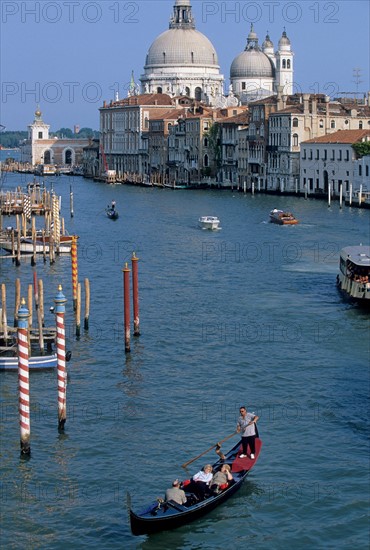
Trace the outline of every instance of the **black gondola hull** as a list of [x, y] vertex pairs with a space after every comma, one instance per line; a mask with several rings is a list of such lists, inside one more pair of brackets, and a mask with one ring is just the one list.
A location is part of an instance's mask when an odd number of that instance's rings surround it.
[[[226, 501], [238, 491], [254, 465], [259, 455], [262, 443], [260, 439], [256, 439], [256, 459], [252, 462], [248, 460], [248, 469], [233, 472], [235, 482], [218, 495], [209, 497], [202, 501], [190, 506], [184, 506], [173, 503], [165, 503], [159, 504], [155, 502], [144, 511], [137, 515], [131, 508], [130, 510], [130, 518], [131, 530], [134, 535], [154, 534], [166, 530], [170, 530], [187, 524], [204, 516]], [[237, 456], [240, 446], [240, 442], [226, 455], [224, 460], [219, 460], [212, 465], [215, 470], [224, 463], [234, 463], [243, 464]]]

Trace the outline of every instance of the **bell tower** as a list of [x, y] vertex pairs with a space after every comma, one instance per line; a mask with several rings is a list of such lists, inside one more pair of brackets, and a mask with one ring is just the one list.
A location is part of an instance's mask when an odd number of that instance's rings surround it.
[[278, 86], [283, 86], [283, 95], [289, 95], [293, 94], [293, 60], [294, 54], [291, 49], [291, 43], [284, 28], [284, 30], [278, 44], [278, 50], [276, 53], [276, 91]]

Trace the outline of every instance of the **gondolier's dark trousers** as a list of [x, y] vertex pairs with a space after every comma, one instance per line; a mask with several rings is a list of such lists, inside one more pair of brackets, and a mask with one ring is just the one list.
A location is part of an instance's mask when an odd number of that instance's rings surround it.
[[248, 446], [249, 444], [250, 452], [251, 454], [255, 454], [255, 443], [256, 435], [251, 436], [243, 437], [242, 438], [242, 444], [243, 454], [248, 454]]

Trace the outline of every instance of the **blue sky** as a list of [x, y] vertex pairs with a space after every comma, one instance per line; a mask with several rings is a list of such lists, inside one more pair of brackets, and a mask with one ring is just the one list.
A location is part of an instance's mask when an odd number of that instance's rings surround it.
[[[118, 89], [120, 97], [126, 97], [132, 69], [137, 83], [144, 67], [146, 52], [156, 37], [167, 29], [174, 0], [125, 1], [55, 0], [23, 1], [1, 0], [1, 112], [0, 123], [10, 130], [23, 130], [32, 120], [38, 102], [43, 113], [43, 119], [55, 130], [76, 125], [99, 129], [99, 108], [104, 100], [111, 100]], [[276, 48], [284, 26], [295, 53], [295, 86], [304, 92], [320, 92], [333, 96], [342, 91], [370, 91], [369, 72], [369, 0], [303, 1], [209, 1], [192, 0], [193, 13], [196, 19], [196, 28], [210, 39], [216, 49], [227, 90], [230, 66], [234, 58], [244, 49], [252, 21], [261, 44], [268, 30]], [[354, 68], [359, 68], [360, 83], [355, 83]]]

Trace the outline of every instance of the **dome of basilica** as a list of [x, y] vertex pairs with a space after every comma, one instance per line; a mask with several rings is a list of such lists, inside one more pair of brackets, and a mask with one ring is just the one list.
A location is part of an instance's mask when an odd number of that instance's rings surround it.
[[234, 60], [231, 66], [230, 73], [230, 78], [263, 78], [267, 77], [274, 78], [275, 74], [275, 69], [273, 64], [269, 57], [261, 51], [256, 49], [249, 50], [246, 50], [239, 54]]
[[145, 69], [151, 67], [174, 66], [197, 66], [218, 68], [218, 57], [214, 47], [208, 38], [194, 28], [171, 28], [157, 37], [150, 47], [146, 58]]

